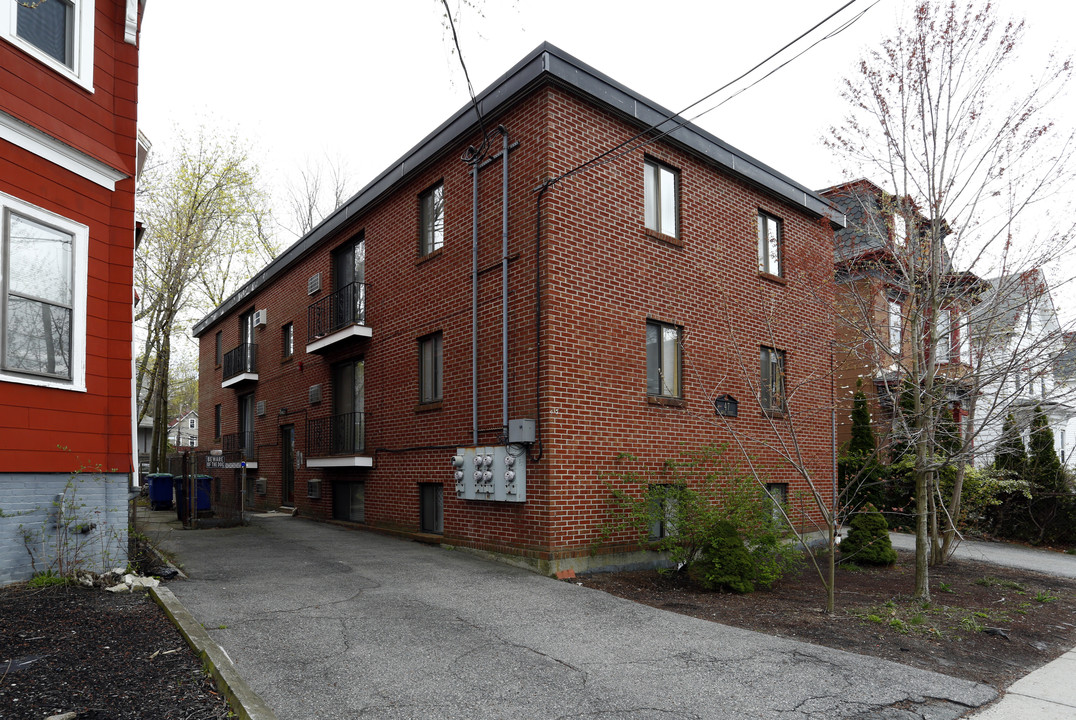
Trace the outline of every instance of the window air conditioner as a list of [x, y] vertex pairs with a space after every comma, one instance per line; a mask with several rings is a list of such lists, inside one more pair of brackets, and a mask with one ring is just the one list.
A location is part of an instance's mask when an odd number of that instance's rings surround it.
[[253, 320], [254, 326], [265, 326], [267, 323], [267, 312], [266, 308], [261, 310], [255, 310]]

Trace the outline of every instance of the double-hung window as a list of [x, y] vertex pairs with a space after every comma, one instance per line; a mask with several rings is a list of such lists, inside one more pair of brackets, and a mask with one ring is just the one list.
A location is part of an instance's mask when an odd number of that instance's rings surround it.
[[681, 330], [678, 326], [649, 320], [646, 325], [647, 375], [647, 392], [650, 396], [674, 398], [682, 398], [681, 371]]
[[899, 358], [901, 354], [902, 328], [902, 308], [900, 302], [890, 298], [887, 302], [887, 321], [888, 349], [891, 355], [895, 358]]
[[420, 195], [420, 225], [419, 252], [420, 256], [426, 256], [441, 248], [444, 241], [444, 189], [443, 182], [440, 182]]
[[95, 0], [8, 0], [6, 8], [0, 10], [0, 36], [55, 70], [65, 75], [92, 92], [95, 7]]
[[644, 221], [646, 229], [679, 239], [678, 204], [679, 172], [648, 157], [644, 162]]
[[0, 380], [82, 390], [85, 385], [86, 273], [88, 232], [86, 227], [0, 193]]
[[758, 239], [758, 249], [759, 271], [777, 276], [782, 276], [782, 221], [778, 218], [763, 212], [759, 212], [757, 221]]
[[281, 337], [282, 359], [286, 359], [291, 358], [294, 352], [294, 340], [293, 323], [290, 322], [282, 326], [281, 333]]
[[442, 398], [442, 332], [437, 332], [424, 337], [419, 340], [419, 403], [426, 404], [440, 402]]
[[770, 411], [781, 412], [786, 409], [785, 364], [785, 355], [784, 351], [762, 346], [760, 350], [760, 402], [764, 410]]

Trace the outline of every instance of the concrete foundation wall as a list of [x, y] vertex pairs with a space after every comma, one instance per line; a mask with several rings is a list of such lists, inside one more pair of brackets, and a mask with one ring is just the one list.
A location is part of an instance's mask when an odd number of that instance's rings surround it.
[[128, 520], [127, 475], [118, 473], [83, 474], [37, 473], [1, 473], [0, 478], [0, 585], [29, 579], [35, 572], [83, 569], [96, 572], [127, 564], [127, 534]]

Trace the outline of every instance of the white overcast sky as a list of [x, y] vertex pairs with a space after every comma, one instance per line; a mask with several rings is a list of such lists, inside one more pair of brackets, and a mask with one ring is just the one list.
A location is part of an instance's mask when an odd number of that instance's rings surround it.
[[[279, 188], [284, 178], [308, 161], [331, 155], [347, 167], [357, 191], [468, 101], [466, 83], [444, 22], [441, 0], [262, 0], [254, 4], [213, 0], [152, 0], [147, 4], [141, 35], [139, 126], [155, 145], [166, 146], [178, 127], [192, 132], [202, 123], [249, 138], [269, 182]], [[548, 41], [659, 104], [676, 111], [726, 83], [842, 6], [846, 0], [758, 0], [754, 2], [595, 0], [477, 0], [481, 14], [468, 4], [450, 0], [464, 57], [477, 93], [543, 41]], [[766, 80], [697, 121], [706, 130], [815, 190], [841, 181], [841, 171], [819, 140], [828, 127], [841, 121], [844, 106], [838, 95], [840, 77], [849, 74], [865, 48], [877, 43], [912, 7], [907, 0], [879, 0], [854, 26], [815, 47]], [[1059, 0], [996, 0], [1002, 17], [1017, 13], [1029, 23], [1023, 61], [1029, 78], [1051, 47], [1067, 55], [1075, 51], [1076, 4]], [[838, 17], [844, 21], [871, 5], [872, 0], [858, 0]], [[1067, 117], [1076, 119], [1076, 102], [1069, 97]]]

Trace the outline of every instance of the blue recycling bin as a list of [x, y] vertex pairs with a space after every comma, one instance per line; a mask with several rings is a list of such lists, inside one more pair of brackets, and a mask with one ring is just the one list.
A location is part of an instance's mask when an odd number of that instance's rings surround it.
[[146, 476], [150, 506], [152, 510], [171, 509], [173, 500], [173, 476], [169, 473], [153, 473]]
[[211, 476], [203, 475], [199, 475], [195, 477], [197, 488], [197, 498], [196, 511], [202, 512], [211, 510], [211, 491], [213, 479]]

